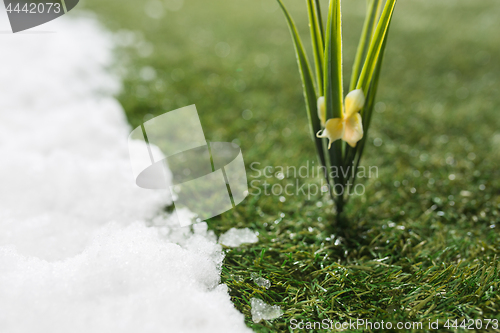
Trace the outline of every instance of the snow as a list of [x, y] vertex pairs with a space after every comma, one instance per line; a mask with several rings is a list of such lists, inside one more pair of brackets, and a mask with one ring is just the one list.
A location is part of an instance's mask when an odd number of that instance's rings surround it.
[[[244, 316], [234, 308], [225, 285], [219, 284], [223, 253], [214, 235], [203, 222], [190, 228], [182, 228], [160, 211], [171, 201], [167, 193], [141, 189], [135, 186], [128, 157], [127, 138], [130, 130], [121, 107], [113, 97], [120, 89], [120, 80], [104, 69], [112, 64], [113, 36], [101, 28], [92, 17], [70, 17], [65, 16], [29, 32], [17, 34], [0, 33], [2, 71], [0, 75], [0, 252], [0, 329], [2, 333], [25, 332], [93, 332], [251, 332], [244, 324]], [[0, 31], [10, 30], [5, 12], [0, 13]]]
[[251, 309], [252, 319], [255, 323], [259, 323], [262, 320], [272, 320], [280, 317], [284, 314], [281, 309], [278, 305], [269, 305], [262, 300], [257, 298], [251, 298]]
[[231, 228], [225, 233], [221, 235], [219, 239], [219, 243], [229, 247], [238, 247], [243, 244], [258, 243], [258, 237], [256, 233], [248, 228], [236, 229], [238, 228]]

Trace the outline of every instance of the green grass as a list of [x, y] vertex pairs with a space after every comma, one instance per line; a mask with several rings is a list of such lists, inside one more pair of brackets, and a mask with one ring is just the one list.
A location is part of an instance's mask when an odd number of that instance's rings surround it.
[[[352, 197], [346, 208], [350, 228], [339, 230], [334, 225], [334, 208], [328, 196], [284, 196], [284, 202], [277, 196], [250, 196], [235, 209], [207, 222], [218, 235], [232, 227], [248, 227], [259, 232], [259, 244], [228, 250], [222, 273], [222, 282], [228, 284], [234, 305], [245, 314], [247, 325], [258, 332], [289, 331], [289, 320], [319, 321], [326, 318], [339, 321], [360, 318], [376, 321], [440, 321], [442, 329], [446, 319], [500, 318], [499, 268], [500, 226], [500, 135], [498, 80], [500, 76], [500, 47], [498, 40], [500, 8], [495, 0], [453, 0], [427, 1], [407, 0], [398, 2], [391, 28], [378, 97], [362, 165], [378, 167], [378, 177], [359, 180], [366, 188], [365, 195]], [[250, 180], [283, 185], [297, 181], [292, 177], [255, 178], [250, 163], [259, 162], [261, 166], [300, 166], [316, 162], [314, 144], [310, 138], [297, 66], [285, 20], [273, 0], [251, 0], [185, 1], [181, 11], [170, 11], [160, 20], [150, 19], [136, 0], [107, 1], [87, 0], [86, 5], [113, 31], [139, 31], [144, 41], [141, 47], [125, 46], [116, 53], [124, 73], [124, 88], [119, 98], [132, 125], [137, 126], [146, 118], [190, 104], [196, 103], [207, 139], [214, 141], [237, 141], [242, 148]], [[348, 59], [353, 59], [364, 13], [364, 1], [343, 1], [345, 50]], [[253, 324], [250, 313], [250, 297], [259, 297], [269, 303], [280, 305], [285, 313], [280, 319]], [[285, 1], [296, 22], [305, 43], [310, 44], [305, 1]], [[271, 289], [266, 290], [255, 285], [250, 278], [252, 271], [272, 281]], [[141, 80], [140, 71], [145, 65], [156, 69], [156, 78], [150, 81]], [[302, 184], [318, 184], [319, 178], [297, 179]], [[242, 111], [250, 109], [253, 116], [248, 121], [242, 117]], [[345, 76], [350, 77], [351, 62], [344, 62]], [[148, 44], [154, 48], [150, 55], [140, 53]], [[228, 57], [217, 56], [225, 51], [226, 46], [231, 47]]]

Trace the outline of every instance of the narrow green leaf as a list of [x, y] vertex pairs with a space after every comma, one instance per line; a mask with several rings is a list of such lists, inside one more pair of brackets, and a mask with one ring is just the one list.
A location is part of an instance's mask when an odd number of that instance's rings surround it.
[[322, 43], [324, 46], [324, 40], [325, 40], [323, 24], [321, 10], [319, 0], [314, 0], [315, 7], [315, 11], [319, 28]]
[[[360, 162], [368, 136], [368, 132], [370, 125], [378, 87], [378, 83], [384, 57], [388, 34], [390, 26], [390, 21], [386, 32], [380, 51], [370, 85], [370, 86], [366, 95], [366, 100], [365, 105], [362, 111], [361, 110], [364, 133], [363, 137], [355, 148], [348, 147], [346, 154], [346, 165], [354, 165], [355, 170], [358, 169]], [[354, 185], [356, 178], [356, 174], [355, 172], [352, 183]]]
[[367, 11], [365, 20], [353, 65], [351, 76], [350, 86], [349, 91], [355, 90], [357, 84], [362, 67], [363, 62], [365, 58], [374, 32], [377, 24], [377, 20], [380, 14], [382, 0], [368, 0], [367, 5]]
[[357, 88], [362, 90], [366, 93], [371, 83], [372, 77], [382, 48], [392, 16], [396, 2], [396, 0], [387, 0], [371, 42], [362, 71], [357, 84]]
[[281, 0], [277, 0], [286, 18], [293, 42], [297, 59], [299, 70], [301, 76], [305, 101], [311, 133], [322, 165], [326, 165], [325, 156], [323, 149], [322, 139], [317, 138], [316, 134], [321, 128], [320, 121], [317, 112], [317, 103], [318, 95], [315, 89], [313, 78], [307, 57], [305, 52], [299, 35], [294, 22]]
[[320, 29], [321, 29], [316, 10], [313, 0], [306, 0], [307, 4], [312, 45], [314, 57], [315, 66], [316, 70], [317, 84], [319, 95], [321, 95], [323, 91], [323, 65], [324, 49], [323, 40]]
[[[325, 99], [327, 119], [332, 118], [339, 118], [342, 114], [343, 96], [342, 73], [342, 61], [341, 16], [341, 5], [340, 0], [331, 0], [330, 2], [327, 23], [325, 46], [324, 71]], [[330, 161], [332, 167], [339, 168], [343, 165], [342, 142], [338, 139], [332, 146], [329, 152]], [[342, 172], [338, 172], [336, 177], [334, 177], [334, 183], [343, 185], [343, 179]]]
[[327, 119], [340, 117], [342, 113], [343, 88], [342, 81], [342, 50], [341, 27], [341, 9], [340, 0], [331, 0], [329, 8], [326, 36], [325, 54], [324, 61], [325, 67], [324, 71], [325, 93], [324, 93], [327, 112]]
[[[357, 170], [359, 166], [360, 162], [364, 149], [368, 136], [368, 132], [371, 121], [372, 116], [375, 103], [379, 80], [380, 75], [384, 57], [387, 40], [387, 32], [381, 48], [380, 55], [377, 62], [373, 76], [371, 85], [368, 91], [366, 102], [364, 109], [364, 114], [362, 120], [363, 121], [364, 135], [358, 146], [356, 148], [355, 164], [355, 170]], [[353, 179], [353, 185], [356, 180], [356, 172]], [[389, 26], [387, 31], [388, 33]]]

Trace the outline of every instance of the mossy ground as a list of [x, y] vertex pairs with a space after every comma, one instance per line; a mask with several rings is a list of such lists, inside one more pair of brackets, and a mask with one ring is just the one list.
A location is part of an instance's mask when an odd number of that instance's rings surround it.
[[[227, 250], [221, 280], [228, 285], [234, 305], [245, 314], [247, 324], [257, 332], [290, 331], [290, 320], [319, 321], [326, 318], [341, 322], [356, 318], [377, 321], [413, 321], [426, 323], [439, 319], [441, 331], [447, 319], [500, 318], [499, 230], [500, 214], [500, 131], [499, 108], [500, 46], [498, 37], [500, 8], [495, 0], [449, 0], [431, 1], [405, 0], [398, 3], [391, 28], [376, 108], [363, 161], [364, 165], [378, 167], [378, 177], [360, 179], [366, 190], [362, 196], [353, 196], [346, 208], [347, 226], [340, 229], [335, 223], [334, 209], [328, 195], [251, 195], [235, 209], [208, 221], [210, 228], [219, 234], [233, 227], [248, 227], [259, 232], [259, 244]], [[87, 0], [84, 5], [94, 11], [105, 25], [120, 36], [123, 47], [117, 53], [124, 78], [124, 88], [119, 98], [132, 125], [137, 126], [146, 118], [190, 104], [196, 104], [207, 139], [213, 141], [237, 141], [242, 148], [250, 181], [263, 192], [264, 180], [271, 184], [318, 184], [321, 178], [287, 175], [268, 178], [251, 169], [262, 169], [267, 166], [303, 166], [317, 161], [310, 137], [297, 66], [285, 20], [273, 0], [186, 0], [180, 10], [172, 11], [180, 1], [170, 0], [164, 17], [155, 20], [146, 14], [145, 5], [158, 15], [152, 2]], [[344, 1], [345, 78], [349, 77], [350, 67], [363, 19], [365, 1]], [[249, 299], [254, 296], [281, 306], [285, 313], [281, 318], [256, 324], [251, 320]], [[309, 46], [306, 9], [304, 1], [286, 1], [304, 38], [305, 45]], [[252, 271], [272, 281], [272, 287], [266, 291], [249, 280]], [[146, 65], [156, 70], [153, 76]]]

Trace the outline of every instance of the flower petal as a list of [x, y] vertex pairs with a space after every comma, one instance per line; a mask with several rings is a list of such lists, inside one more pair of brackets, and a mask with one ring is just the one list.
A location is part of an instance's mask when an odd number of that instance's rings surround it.
[[340, 118], [334, 118], [328, 120], [325, 125], [325, 129], [323, 130], [321, 134], [320, 133], [321, 131], [317, 133], [317, 137], [322, 138], [328, 138], [329, 142], [328, 149], [330, 149], [332, 142], [333, 142], [343, 137], [344, 133], [344, 123], [342, 119]]
[[363, 136], [363, 130], [361, 114], [357, 113], [352, 116], [346, 119], [345, 124], [345, 128], [342, 139], [346, 142], [352, 147], [354, 148], [359, 140], [361, 140]]
[[362, 90], [361, 89], [357, 89], [348, 93], [345, 99], [345, 118], [349, 118], [350, 117], [361, 110], [363, 108], [365, 101], [365, 97]]
[[321, 126], [325, 126], [326, 116], [326, 111], [325, 100], [324, 96], [322, 96], [318, 98], [317, 102], [318, 116], [321, 122]]

